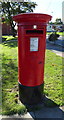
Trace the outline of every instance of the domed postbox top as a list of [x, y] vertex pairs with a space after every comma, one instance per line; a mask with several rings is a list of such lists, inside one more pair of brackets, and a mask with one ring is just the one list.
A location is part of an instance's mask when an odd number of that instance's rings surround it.
[[18, 23], [22, 23], [29, 22], [27, 23], [31, 22], [29, 23], [34, 22], [38, 22], [43, 23], [41, 22], [46, 23], [48, 23], [51, 19], [53, 17], [47, 14], [35, 13], [22, 13], [24, 14], [19, 14], [15, 16], [13, 16], [13, 20]]

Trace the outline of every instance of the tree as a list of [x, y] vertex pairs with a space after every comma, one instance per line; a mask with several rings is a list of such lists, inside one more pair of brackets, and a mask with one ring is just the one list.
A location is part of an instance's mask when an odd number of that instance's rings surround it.
[[62, 18], [58, 18], [55, 20], [55, 24], [63, 24], [62, 20], [60, 19]]
[[16, 23], [12, 20], [12, 16], [16, 15], [20, 13], [33, 12], [34, 7], [35, 9], [36, 3], [32, 2], [10, 2], [6, 1], [4, 2], [0, 2], [0, 3], [2, 6], [2, 8], [0, 10], [1, 16], [5, 18], [5, 22], [6, 22], [10, 24], [13, 36], [17, 35], [16, 34], [16, 30], [15, 29]]

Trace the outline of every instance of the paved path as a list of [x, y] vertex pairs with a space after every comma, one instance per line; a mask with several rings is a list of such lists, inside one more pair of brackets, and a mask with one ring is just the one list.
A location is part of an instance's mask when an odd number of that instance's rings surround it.
[[[46, 96], [45, 96], [41, 103], [40, 103], [37, 105], [29, 106], [31, 105], [27, 106], [26, 105], [26, 109], [27, 107], [31, 110], [33, 111], [28, 112], [24, 115], [19, 115], [17, 114], [9, 116], [0, 116], [1, 119], [2, 117], [2, 120], [26, 120], [24, 119], [29, 120], [29, 118], [32, 120], [40, 120], [41, 117], [41, 120], [64, 120], [63, 117], [64, 119], [64, 114], [63, 110], [64, 112], [64, 107], [59, 107], [54, 103], [55, 102], [51, 100]], [[48, 101], [53, 104], [50, 105], [55, 104], [53, 106], [47, 107], [47, 101]], [[37, 110], [35, 109], [37, 106]], [[20, 104], [21, 106], [21, 103]]]
[[[63, 57], [64, 57], [64, 45], [62, 44], [62, 40], [59, 40], [61, 41], [59, 45], [59, 41], [58, 39], [54, 44], [54, 42], [50, 42], [47, 38], [46, 43], [46, 49], [48, 49], [60, 56]], [[63, 41], [64, 41], [64, 40], [63, 39]]]
[[[64, 36], [59, 36], [58, 40], [55, 41], [56, 46], [57, 45], [61, 45], [60, 46], [64, 47]], [[47, 40], [48, 40], [49, 35], [46, 36]], [[52, 41], [52, 43], [53, 43], [53, 42]]]
[[16, 115], [18, 114], [11, 116], [0, 116], [0, 118], [3, 118], [1, 119], [0, 120], [25, 120], [25, 119], [29, 120], [29, 118], [32, 120], [40, 120], [40, 118], [43, 120], [64, 120], [64, 114], [62, 108], [56, 107], [48, 107], [40, 105], [42, 106], [41, 109], [31, 112], [28, 112], [24, 115]]

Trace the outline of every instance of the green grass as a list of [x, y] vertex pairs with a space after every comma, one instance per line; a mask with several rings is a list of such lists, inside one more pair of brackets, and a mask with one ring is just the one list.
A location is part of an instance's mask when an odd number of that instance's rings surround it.
[[[52, 51], [47, 50], [46, 53], [45, 69], [45, 77], [44, 78], [45, 84], [44, 89], [45, 87], [44, 91], [45, 93], [48, 97], [49, 98], [52, 100], [58, 105], [62, 106], [64, 104], [62, 98], [63, 100], [62, 90], [63, 86], [62, 81], [63, 78], [64, 80], [64, 76], [62, 70], [63, 68], [64, 70], [64, 64], [62, 60], [62, 57], [58, 56], [54, 53], [50, 52]], [[64, 61], [64, 58], [63, 59]]]
[[17, 35], [16, 37], [10, 36], [2, 36], [2, 38], [5, 38], [7, 40], [13, 40], [17, 39]]
[[64, 36], [64, 32], [57, 32], [57, 34]]
[[2, 53], [2, 114], [9, 115], [17, 113], [20, 114], [24, 114], [26, 111], [26, 109], [24, 105], [22, 103], [21, 106], [18, 100], [18, 64], [16, 63], [18, 63], [17, 59], [18, 61], [17, 56], [17, 47], [13, 48], [11, 46], [11, 48], [7, 46], [3, 45], [0, 45], [1, 48], [2, 46], [2, 50], [0, 52], [0, 56]]
[[9, 36], [2, 36], [2, 42], [8, 41], [11, 40], [17, 40], [18, 37], [16, 36], [17, 37]]
[[[2, 113], [0, 113], [1, 114], [9, 115], [17, 113], [18, 114], [24, 114], [26, 111], [26, 106], [25, 106], [22, 104], [20, 104], [18, 96], [18, 56], [17, 58], [18, 54], [17, 42], [17, 40], [15, 45], [15, 42], [9, 42], [9, 44], [5, 43], [7, 44], [0, 44], [0, 49], [2, 46], [2, 49], [0, 51], [0, 57], [2, 54]], [[47, 97], [55, 103], [60, 106], [62, 106], [64, 104], [62, 100], [62, 84], [63, 86], [62, 81], [62, 67], [64, 68], [64, 63], [63, 63], [62, 62], [62, 57], [58, 56], [54, 53], [49, 50], [46, 50], [45, 68], [44, 81], [45, 81], [44, 88], [44, 92]], [[47, 106], [54, 106], [53, 102], [49, 101], [47, 101]], [[61, 65], [63, 64], [63, 65], [63, 66]], [[14, 45], [11, 45], [12, 44]], [[64, 61], [64, 58], [63, 59]], [[63, 76], [64, 78], [64, 75]]]
[[[56, 33], [62, 36], [64, 36], [64, 32], [58, 32]], [[53, 33], [55, 32], [47, 32], [48, 35]]]

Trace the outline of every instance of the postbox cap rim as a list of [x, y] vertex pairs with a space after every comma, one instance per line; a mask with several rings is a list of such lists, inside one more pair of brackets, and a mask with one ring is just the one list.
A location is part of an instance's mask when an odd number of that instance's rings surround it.
[[22, 22], [27, 21], [31, 21], [32, 19], [32, 21], [36, 20], [41, 21], [45, 21], [46, 23], [51, 20], [52, 16], [47, 14], [37, 13], [23, 13], [13, 16], [13, 20], [19, 23]]

